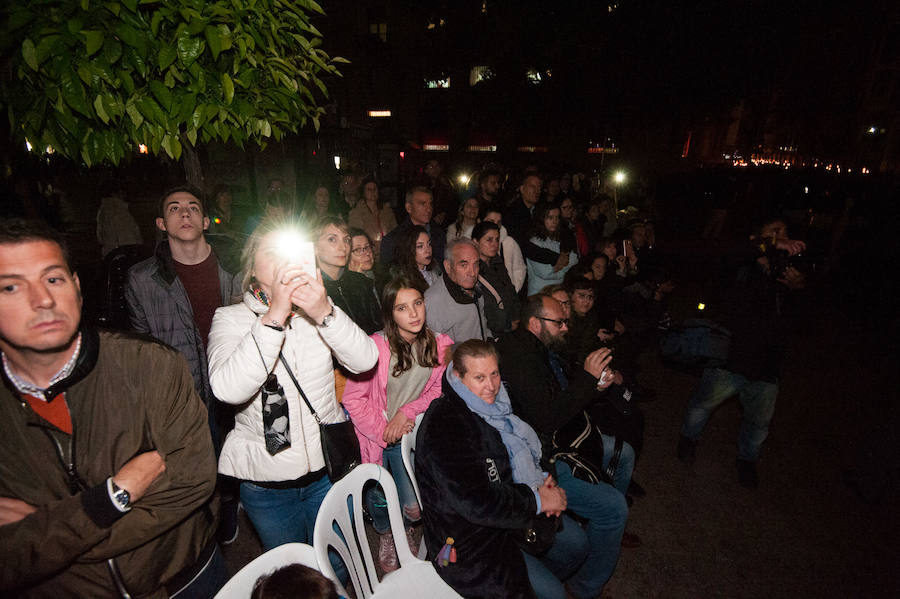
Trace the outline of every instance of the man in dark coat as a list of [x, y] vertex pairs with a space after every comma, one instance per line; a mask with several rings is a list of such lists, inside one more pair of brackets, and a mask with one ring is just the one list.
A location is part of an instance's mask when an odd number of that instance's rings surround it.
[[408, 219], [402, 223], [383, 238], [381, 244], [379, 259], [382, 264], [389, 264], [393, 259], [395, 247], [403, 232], [411, 227], [419, 225], [425, 228], [431, 239], [433, 259], [438, 263], [443, 262], [446, 239], [446, 233], [442, 227], [432, 221], [433, 209], [432, 192], [426, 187], [414, 187], [406, 194], [405, 208], [408, 214]]

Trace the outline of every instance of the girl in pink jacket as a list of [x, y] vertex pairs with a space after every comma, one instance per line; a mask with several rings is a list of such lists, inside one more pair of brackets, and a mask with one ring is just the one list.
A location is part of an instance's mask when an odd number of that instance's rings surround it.
[[[342, 403], [351, 415], [360, 444], [362, 461], [382, 465], [391, 472], [397, 488], [407, 526], [407, 540], [414, 554], [419, 550], [410, 524], [419, 520], [421, 513], [411, 481], [403, 466], [400, 439], [413, 430], [416, 416], [424, 412], [441, 391], [441, 378], [445, 368], [444, 354], [453, 341], [445, 334], [435, 335], [426, 325], [426, 305], [420, 283], [402, 274], [385, 285], [381, 299], [384, 330], [370, 335], [377, 347], [379, 356], [377, 367], [364, 374], [347, 381]], [[378, 486], [366, 494], [366, 502], [376, 530], [380, 535], [379, 548], [379, 562], [386, 573], [398, 567], [385, 499]]]

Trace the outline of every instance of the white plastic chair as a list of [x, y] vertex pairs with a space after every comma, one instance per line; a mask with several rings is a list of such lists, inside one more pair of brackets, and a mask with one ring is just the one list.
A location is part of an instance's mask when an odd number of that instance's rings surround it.
[[[357, 596], [361, 598], [419, 599], [423, 597], [435, 599], [460, 597], [438, 575], [431, 563], [420, 560], [412, 555], [407, 543], [397, 490], [390, 473], [376, 464], [361, 464], [334, 485], [321, 503], [314, 530], [314, 545], [321, 571], [336, 584], [339, 593], [348, 597], [346, 589], [337, 578], [328, 557], [329, 548], [336, 551], [345, 564]], [[379, 583], [372, 554], [366, 534], [363, 512], [363, 489], [369, 481], [379, 482], [383, 489], [400, 566], [396, 571], [386, 574]]]
[[[417, 436], [420, 425], [424, 417], [424, 412], [416, 416], [414, 427], [411, 433], [403, 435], [401, 439], [401, 450], [403, 463], [407, 474], [412, 482], [417, 501], [420, 507], [420, 511], [424, 514], [424, 509], [415, 474], [414, 463], [414, 458]], [[423, 536], [417, 556], [420, 559], [424, 559], [428, 553]]]
[[320, 571], [315, 549], [310, 545], [303, 543], [288, 543], [274, 548], [264, 553], [249, 563], [234, 575], [216, 595], [214, 599], [247, 599], [251, 594], [254, 585], [258, 578], [279, 568], [290, 564], [299, 563]]

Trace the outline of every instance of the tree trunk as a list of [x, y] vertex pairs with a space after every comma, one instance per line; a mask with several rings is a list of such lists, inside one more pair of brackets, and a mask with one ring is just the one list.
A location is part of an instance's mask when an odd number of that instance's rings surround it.
[[188, 183], [193, 186], [202, 191], [206, 191], [205, 181], [199, 156], [195, 148], [188, 143], [183, 144], [182, 160], [185, 172], [185, 176]]

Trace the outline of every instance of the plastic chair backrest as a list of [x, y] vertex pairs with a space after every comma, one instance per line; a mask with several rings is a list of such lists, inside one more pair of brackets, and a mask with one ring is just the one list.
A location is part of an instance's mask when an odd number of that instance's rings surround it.
[[366, 534], [363, 510], [363, 489], [369, 480], [381, 484], [387, 504], [389, 518], [401, 569], [405, 565], [420, 561], [411, 552], [406, 541], [405, 532], [398, 494], [391, 473], [376, 464], [361, 464], [333, 485], [321, 504], [314, 528], [313, 543], [322, 573], [335, 583], [341, 596], [350, 596], [335, 574], [328, 557], [329, 548], [336, 551], [345, 564], [358, 597], [367, 598], [374, 594], [379, 584], [371, 549]]
[[216, 595], [214, 599], [247, 599], [251, 594], [254, 585], [260, 576], [270, 573], [279, 568], [290, 564], [299, 563], [314, 569], [320, 570], [315, 550], [312, 546], [304, 543], [289, 543], [274, 548], [264, 553], [246, 565], [234, 575]]
[[412, 483], [420, 508], [423, 508], [419, 489], [415, 475], [414, 466], [414, 457], [418, 431], [425, 414], [423, 412], [416, 417], [414, 427], [411, 433], [405, 434], [401, 439], [401, 450], [403, 463], [406, 471]]

